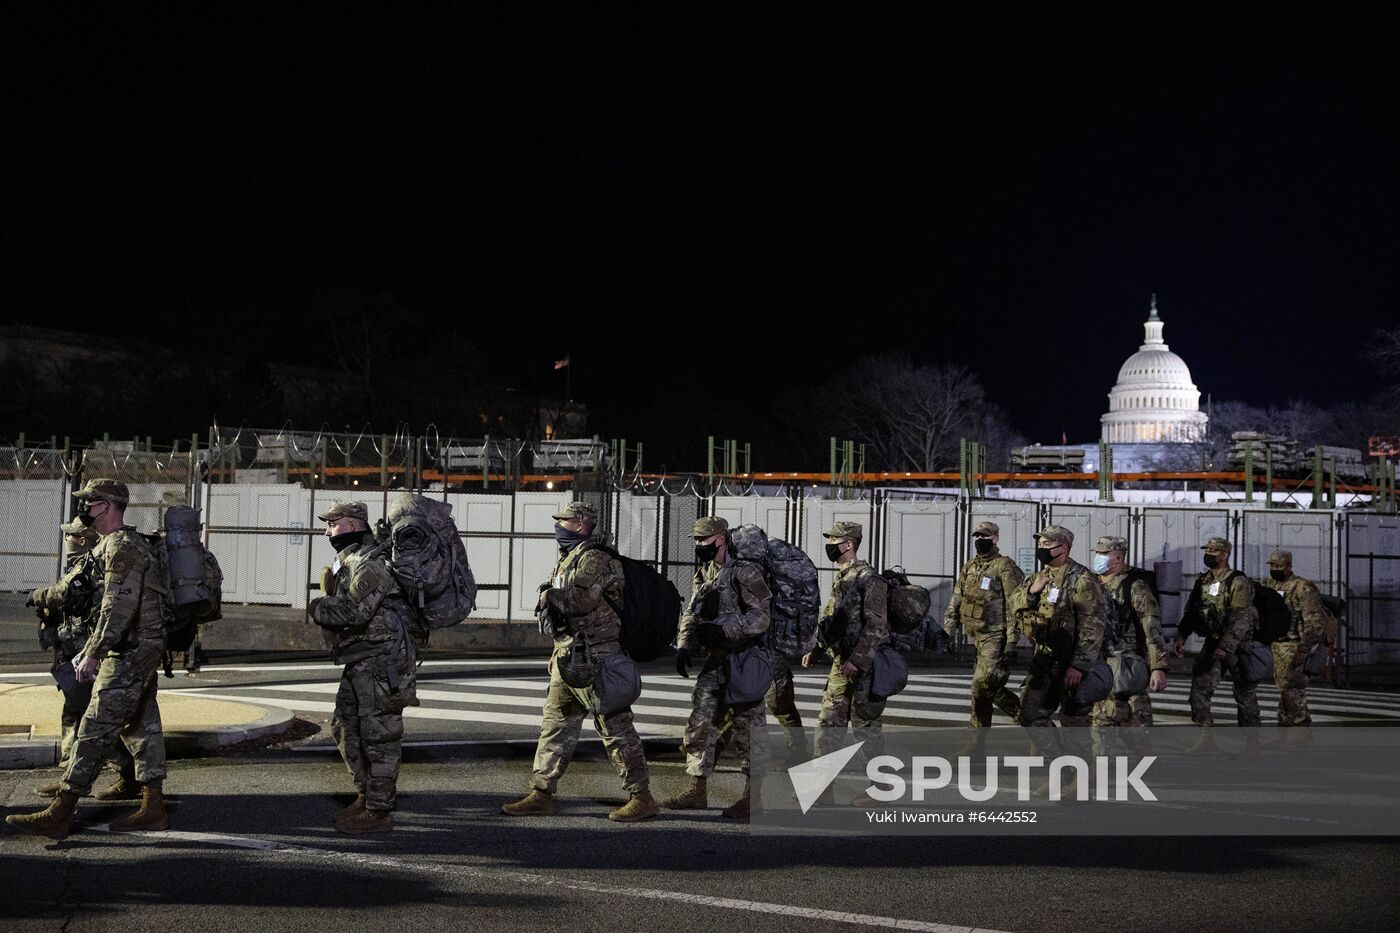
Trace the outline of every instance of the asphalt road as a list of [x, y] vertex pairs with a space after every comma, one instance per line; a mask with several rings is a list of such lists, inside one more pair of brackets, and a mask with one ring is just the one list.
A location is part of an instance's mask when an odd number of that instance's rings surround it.
[[[102, 830], [122, 809], [84, 803], [82, 830], [63, 843], [0, 834], [0, 912], [7, 930], [190, 929], [277, 930], [315, 926], [356, 930], [553, 928], [625, 930], [956, 929], [1075, 931], [1270, 929], [1351, 931], [1400, 928], [1400, 902], [1393, 879], [1400, 870], [1400, 844], [1391, 839], [1247, 838], [772, 837], [723, 821], [717, 811], [664, 815], [640, 826], [612, 825], [605, 816], [624, 796], [597, 743], [584, 743], [562, 786], [558, 816], [515, 820], [499, 813], [500, 804], [521, 795], [527, 784], [542, 682], [539, 660], [429, 663], [422, 688], [449, 694], [426, 702], [428, 715], [410, 719], [395, 833], [353, 839], [333, 832], [330, 816], [349, 799], [350, 778], [329, 746], [323, 702], [337, 672], [321, 662], [224, 665], [162, 683], [162, 688], [288, 700], [310, 724], [293, 743], [171, 763], [172, 833], [122, 837]], [[643, 720], [658, 797], [685, 786], [681, 760], [670, 734], [685, 685], [666, 683], [665, 665], [651, 665], [646, 683], [660, 694]], [[965, 686], [923, 673], [924, 698], [892, 705], [892, 712], [965, 715]], [[0, 772], [0, 800], [9, 814], [42, 805], [30, 789], [53, 772]], [[743, 781], [730, 765], [713, 779], [711, 801], [719, 807], [738, 797]], [[1361, 717], [1391, 719], [1392, 707], [1381, 695]]]
[[[404, 765], [397, 831], [376, 837], [339, 837], [329, 823], [350, 782], [336, 760], [269, 749], [175, 763], [168, 784], [174, 804], [172, 835], [118, 836], [100, 828], [122, 810], [86, 803], [83, 830], [60, 845], [31, 837], [0, 836], [0, 887], [7, 930], [189, 929], [272, 930], [314, 925], [347, 930], [556, 928], [625, 930], [966, 928], [1053, 931], [1276, 929], [1396, 929], [1400, 915], [1393, 879], [1400, 868], [1400, 846], [1393, 840], [1130, 838], [995, 839], [766, 837], [724, 821], [716, 813], [672, 814], [638, 826], [613, 825], [604, 816], [622, 797], [609, 765], [590, 753], [577, 761], [564, 780], [559, 816], [509, 819], [497, 807], [520, 792], [528, 775], [529, 759], [441, 752]], [[9, 813], [32, 806], [36, 774], [0, 772], [0, 797]], [[656, 760], [654, 779], [662, 791], [681, 785], [679, 759]], [[713, 797], [724, 803], [738, 793], [742, 778], [733, 772], [718, 776]]]

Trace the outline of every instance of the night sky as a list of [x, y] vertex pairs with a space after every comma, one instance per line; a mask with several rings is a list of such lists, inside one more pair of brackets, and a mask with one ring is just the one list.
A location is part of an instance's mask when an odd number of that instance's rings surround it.
[[1371, 328], [1397, 324], [1398, 16], [1366, 5], [1285, 19], [1283, 8], [1129, 4], [1111, 8], [921, 5], [912, 11], [698, 6], [660, 18], [631, 10], [502, 4], [448, 20], [387, 5], [367, 14], [317, 4], [291, 16], [238, 6], [216, 15], [199, 6], [7, 22], [3, 322], [134, 333], [168, 342], [325, 363], [311, 296], [329, 289], [386, 291], [447, 334], [468, 334], [522, 387], [554, 386], [553, 359], [571, 354], [574, 395], [594, 410], [593, 430], [642, 438], [668, 398], [730, 385], [727, 401], [815, 382], [857, 353], [900, 349], [920, 360], [967, 362], [1032, 440], [1093, 439], [1119, 364], [1140, 343], [1150, 293], [1156, 291], [1169, 345], [1186, 359], [1203, 394], [1261, 404], [1305, 397], [1326, 404], [1369, 394], [1382, 382], [1360, 356]]

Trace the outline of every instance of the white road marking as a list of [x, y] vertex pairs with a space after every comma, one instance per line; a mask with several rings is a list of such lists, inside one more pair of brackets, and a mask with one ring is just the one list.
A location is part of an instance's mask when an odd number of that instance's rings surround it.
[[[553, 876], [456, 864], [444, 865], [418, 859], [413, 861], [293, 845], [255, 837], [226, 834], [174, 831], [124, 833], [153, 839], [222, 846], [303, 856], [411, 872], [427, 872], [455, 879], [471, 877], [490, 882], [503, 883], [522, 889], [547, 886], [599, 895], [674, 902], [698, 906], [890, 929], [924, 931], [928, 933], [1001, 933], [993, 930], [910, 919], [829, 910], [787, 904], [721, 897], [660, 889], [611, 885], [570, 879], [566, 876]], [[102, 831], [113, 832], [108, 825], [96, 827]]]

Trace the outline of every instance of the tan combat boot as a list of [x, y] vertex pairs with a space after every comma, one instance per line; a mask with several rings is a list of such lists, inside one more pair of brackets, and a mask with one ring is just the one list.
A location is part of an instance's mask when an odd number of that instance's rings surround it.
[[56, 797], [62, 789], [61, 780], [41, 785], [35, 787], [34, 793], [39, 796], [49, 798]]
[[551, 815], [555, 810], [554, 794], [538, 789], [532, 789], [530, 793], [520, 800], [503, 805], [501, 809], [503, 813], [514, 816]]
[[616, 822], [637, 822], [655, 817], [659, 812], [660, 806], [650, 792], [649, 787], [643, 786], [640, 790], [632, 795], [627, 803], [609, 813], [609, 819]]
[[46, 809], [29, 814], [6, 816], [6, 823], [19, 832], [45, 836], [52, 839], [61, 840], [68, 836], [71, 831], [73, 815], [79, 796], [70, 792], [60, 791], [52, 803]]
[[721, 811], [722, 815], [727, 818], [748, 821], [752, 813], [761, 811], [760, 788], [760, 779], [746, 778], [746, 782], [741, 796], [735, 803]]
[[360, 792], [352, 803], [336, 812], [334, 819], [339, 820], [350, 815], [356, 811], [365, 809], [367, 799], [364, 793]]
[[355, 811], [335, 821], [335, 827], [339, 832], [347, 834], [359, 834], [391, 831], [395, 827], [391, 811], [375, 811], [364, 808]]
[[1216, 744], [1212, 733], [1210, 727], [1203, 727], [1197, 740], [1186, 752], [1187, 755], [1196, 756], [1217, 752], [1219, 747]]
[[142, 798], [142, 787], [133, 779], [123, 774], [117, 781], [107, 787], [93, 794], [94, 799], [102, 801], [123, 800], [133, 800]]
[[692, 777], [690, 786], [682, 793], [666, 800], [663, 805], [667, 808], [675, 810], [690, 809], [704, 809], [708, 806], [707, 795], [707, 779], [703, 777]]
[[170, 829], [170, 822], [163, 795], [161, 781], [153, 781], [141, 786], [141, 807], [134, 813], [110, 823], [111, 830], [118, 832], [153, 831], [161, 831]]

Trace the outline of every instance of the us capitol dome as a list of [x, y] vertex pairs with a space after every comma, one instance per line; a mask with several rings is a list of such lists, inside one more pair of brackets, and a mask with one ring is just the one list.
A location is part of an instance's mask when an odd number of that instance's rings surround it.
[[1199, 410], [1200, 392], [1192, 380], [1188, 366], [1178, 355], [1170, 351], [1162, 336], [1164, 324], [1159, 317], [1154, 293], [1151, 301], [1149, 317], [1144, 324], [1145, 338], [1139, 349], [1121, 365], [1116, 383], [1109, 394], [1109, 411], [1101, 417], [1101, 441], [1114, 444], [1163, 444], [1200, 442], [1205, 438], [1209, 416]]

